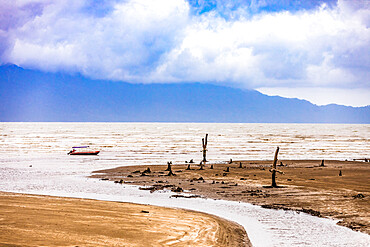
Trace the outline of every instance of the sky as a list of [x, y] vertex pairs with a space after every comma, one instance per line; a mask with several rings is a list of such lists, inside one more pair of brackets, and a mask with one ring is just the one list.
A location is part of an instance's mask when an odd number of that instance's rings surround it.
[[354, 106], [370, 106], [370, 0], [359, 1], [245, 0], [224, 1], [218, 0], [68, 0], [0, 0], [0, 65], [10, 63], [25, 68], [51, 72], [79, 73], [89, 78], [121, 81], [133, 83], [184, 83], [201, 82], [246, 89], [254, 89], [266, 94], [305, 99], [319, 106], [332, 103]]

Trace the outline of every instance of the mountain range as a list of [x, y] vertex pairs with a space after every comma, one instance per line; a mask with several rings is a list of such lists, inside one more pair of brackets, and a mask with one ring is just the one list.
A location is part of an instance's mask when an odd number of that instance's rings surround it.
[[21, 68], [15, 65], [0, 65], [0, 121], [18, 121], [25, 122], [29, 121], [40, 122], [45, 121], [62, 122], [66, 121], [79, 122], [214, 122], [277, 123], [370, 123], [370, 106], [362, 107], [353, 107], [337, 105], [318, 106], [304, 100], [286, 98], [275, 96], [268, 96], [253, 90], [246, 90], [203, 83], [135, 84], [114, 81], [89, 79], [79, 74], [53, 73]]

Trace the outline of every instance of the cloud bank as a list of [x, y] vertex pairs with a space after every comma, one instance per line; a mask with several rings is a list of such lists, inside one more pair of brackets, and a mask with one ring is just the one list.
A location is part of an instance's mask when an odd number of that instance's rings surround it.
[[0, 63], [13, 63], [23, 67], [40, 69], [46, 71], [60, 71], [77, 72], [92, 78], [116, 80], [137, 83], [209, 82], [243, 88], [268, 90], [287, 88], [322, 88], [351, 91], [366, 90], [370, 92], [369, 80], [370, 76], [370, 1], [304, 1], [306, 5], [298, 4], [302, 1], [214, 1], [157, 0], [153, 1], [139, 0], [107, 0], [96, 3], [90, 0], [66, 0], [62, 1], [42, 0], [1, 0], [0, 25]]

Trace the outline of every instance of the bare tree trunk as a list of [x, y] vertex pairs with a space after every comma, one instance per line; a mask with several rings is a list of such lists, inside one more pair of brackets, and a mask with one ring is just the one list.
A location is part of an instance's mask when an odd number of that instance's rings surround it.
[[207, 144], [208, 134], [206, 134], [205, 138], [202, 138], [202, 143], [203, 151], [202, 149], [203, 155], [203, 161], [202, 159], [203, 164], [206, 164], [207, 161], [206, 156], [207, 149], [205, 148], [207, 148]]
[[274, 160], [272, 168], [272, 185], [270, 186], [274, 187], [277, 187], [276, 180], [276, 166], [277, 160], [279, 149], [279, 147], [277, 147], [274, 158]]

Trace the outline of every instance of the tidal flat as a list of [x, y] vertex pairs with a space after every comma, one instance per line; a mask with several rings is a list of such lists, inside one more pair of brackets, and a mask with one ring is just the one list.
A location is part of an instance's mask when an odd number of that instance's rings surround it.
[[278, 168], [282, 173], [277, 176], [277, 188], [271, 188], [271, 174], [269, 170], [273, 161], [243, 161], [223, 163], [205, 165], [203, 169], [197, 164], [180, 164], [171, 166], [173, 175], [169, 176], [168, 166], [164, 165], [142, 166], [130, 166], [98, 171], [91, 177], [111, 180], [117, 183], [139, 185], [141, 190], [148, 190], [152, 192], [160, 190], [170, 190], [179, 194], [172, 196], [190, 198], [199, 197], [246, 202], [268, 208], [290, 210], [307, 213], [319, 217], [325, 217], [337, 219], [339, 224], [364, 233], [370, 234], [370, 214], [368, 210], [370, 203], [370, 167], [368, 162], [342, 161], [329, 160], [325, 162], [323, 167], [320, 160], [280, 160]]

